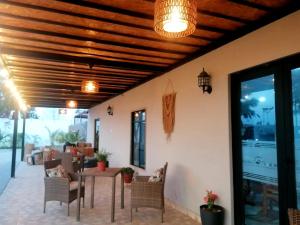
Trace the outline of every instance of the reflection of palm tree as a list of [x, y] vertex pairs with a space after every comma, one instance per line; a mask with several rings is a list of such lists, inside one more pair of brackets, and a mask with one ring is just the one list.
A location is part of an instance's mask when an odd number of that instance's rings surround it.
[[258, 100], [256, 98], [252, 98], [250, 99], [246, 99], [241, 102], [241, 115], [246, 119], [250, 119], [256, 116], [259, 117], [259, 116], [252, 108], [257, 106], [258, 104]]

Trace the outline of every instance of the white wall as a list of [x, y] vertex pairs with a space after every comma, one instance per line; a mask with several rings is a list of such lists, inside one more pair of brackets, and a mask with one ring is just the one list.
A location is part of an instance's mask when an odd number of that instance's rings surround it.
[[[166, 74], [91, 109], [89, 115], [88, 140], [93, 143], [94, 118], [101, 118], [100, 146], [113, 153], [111, 165], [124, 166], [129, 164], [130, 148], [130, 112], [145, 108], [147, 112], [146, 145], [146, 170], [140, 172], [150, 174], [157, 168], [163, 165], [165, 161], [169, 162], [166, 187], [166, 197], [183, 209], [194, 215], [199, 215], [199, 207], [203, 202], [203, 197], [207, 189], [211, 189], [220, 195], [219, 203], [227, 209], [226, 220], [226, 225], [233, 224], [232, 213], [233, 209], [232, 192], [231, 164], [229, 94], [229, 74], [250, 67], [295, 53], [300, 52], [300, 11], [299, 11], [247, 35], [184, 65]], [[161, 101], [168, 79], [172, 81], [177, 93], [175, 130], [170, 141], [166, 141], [166, 136], [163, 131], [162, 120], [162, 105]], [[212, 75], [213, 79], [212, 83], [213, 91], [211, 95], [203, 94], [197, 85], [197, 76], [203, 67]], [[109, 104], [114, 108], [114, 116], [107, 116], [106, 109]]]

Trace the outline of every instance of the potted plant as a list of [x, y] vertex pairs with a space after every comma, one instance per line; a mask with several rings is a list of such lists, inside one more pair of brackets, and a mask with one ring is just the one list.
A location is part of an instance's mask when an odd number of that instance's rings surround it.
[[98, 162], [97, 165], [97, 167], [100, 169], [98, 170], [105, 171], [106, 167], [108, 167], [108, 158], [110, 154], [111, 156], [111, 153], [104, 151], [106, 150], [101, 150], [100, 152], [96, 153], [96, 158]]
[[223, 225], [224, 223], [224, 208], [218, 205], [215, 205], [215, 202], [218, 198], [217, 194], [216, 194], [211, 191], [207, 191], [207, 195], [204, 198], [204, 200], [206, 204], [200, 206], [200, 213], [202, 224], [203, 225]]
[[123, 175], [124, 178], [124, 182], [127, 183], [131, 183], [132, 181], [133, 176], [134, 172], [134, 170], [130, 167], [123, 167], [121, 171]]

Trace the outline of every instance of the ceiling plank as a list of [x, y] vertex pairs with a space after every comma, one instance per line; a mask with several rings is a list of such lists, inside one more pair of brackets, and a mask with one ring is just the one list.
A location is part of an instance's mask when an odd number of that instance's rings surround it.
[[5, 54], [16, 55], [20, 56], [40, 59], [56, 61], [71, 62], [76, 62], [89, 64], [92, 63], [96, 65], [100, 65], [104, 67], [111, 68], [116, 68], [124, 70], [135, 70], [142, 71], [157, 72], [162, 71], [163, 67], [156, 67], [144, 65], [140, 65], [131, 63], [123, 62], [115, 62], [87, 57], [77, 57], [66, 55], [51, 53], [47, 53], [34, 51], [30, 51], [18, 50], [10, 48], [2, 47], [1, 49], [1, 53]]
[[123, 60], [126, 59], [126, 60], [130, 59], [133, 61], [135, 60], [141, 62], [149, 62], [162, 64], [164, 63], [169, 64], [174, 63], [178, 60], [171, 59], [159, 58], [148, 56], [137, 56], [129, 54], [121, 53], [116, 53], [108, 51], [102, 51], [87, 47], [73, 47], [67, 46], [63, 44], [56, 44], [37, 41], [27, 40], [23, 38], [13, 38], [4, 35], [0, 37], [0, 42], [4, 44], [11, 44], [22, 43], [23, 46], [33, 47], [42, 49], [46, 49], [60, 51], [65, 51], [71, 53], [84, 54], [93, 55], [98, 57], [102, 57], [100, 56], [111, 58]]
[[16, 16], [20, 15], [24, 18], [31, 20], [38, 21], [42, 21], [51, 24], [55, 25], [59, 25], [76, 28], [85, 29], [112, 34], [129, 37], [136, 37], [140, 39], [147, 40], [156, 40], [163, 41], [169, 43], [181, 43], [187, 45], [198, 45], [207, 44], [209, 40], [207, 38], [203, 39], [198, 38], [188, 37], [177, 39], [171, 39], [165, 38], [153, 32], [153, 28], [140, 27], [129, 25], [121, 25], [113, 21], [110, 22], [104, 21], [99, 18], [94, 18], [92, 19], [82, 14], [78, 14], [74, 15], [74, 13], [66, 11], [62, 11], [50, 9], [46, 7], [36, 6], [31, 6], [27, 4], [8, 2], [0, 4], [0, 12], [6, 15]]

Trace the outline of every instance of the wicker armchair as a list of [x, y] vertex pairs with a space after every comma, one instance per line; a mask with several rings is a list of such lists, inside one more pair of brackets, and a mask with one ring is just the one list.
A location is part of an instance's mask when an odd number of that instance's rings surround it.
[[300, 225], [300, 210], [294, 209], [288, 209], [289, 223], [291, 225]]
[[160, 209], [161, 211], [161, 221], [163, 224], [163, 215], [165, 211], [164, 194], [164, 189], [166, 176], [167, 168], [168, 163], [166, 163], [163, 169], [163, 172], [162, 181], [158, 182], [148, 182], [149, 178], [149, 176], [137, 176], [131, 185], [131, 208], [130, 217], [132, 222], [132, 209], [136, 207], [136, 210], [141, 207], [146, 207]]
[[[77, 199], [77, 189], [78, 187], [77, 178], [76, 174], [70, 174], [74, 170], [72, 169], [71, 171], [67, 170], [73, 167], [71, 167], [66, 165], [65, 169], [71, 176], [71, 180], [70, 182], [68, 178], [58, 177], [48, 177], [47, 173], [46, 172], [47, 169], [54, 168], [59, 165], [63, 165], [62, 160], [60, 159], [55, 159], [57, 160], [46, 161], [44, 162], [45, 174], [44, 182], [45, 182], [44, 205], [44, 214], [46, 210], [46, 205], [47, 201], [59, 201], [61, 205], [62, 201], [63, 202], [67, 204], [67, 214], [69, 217], [69, 204], [76, 199]], [[81, 188], [81, 196], [79, 197], [83, 198], [83, 208], [84, 206], [84, 197], [85, 189], [84, 184]], [[68, 162], [72, 164], [72, 161]]]

